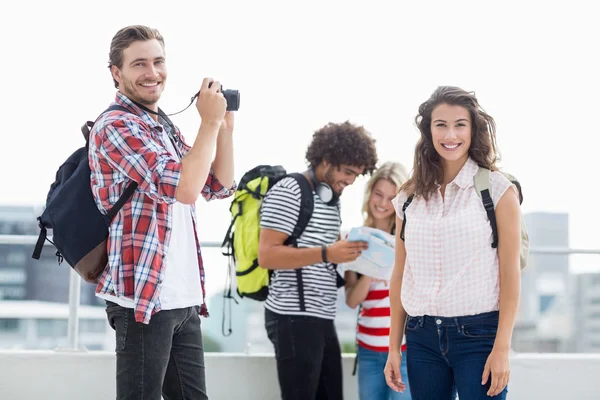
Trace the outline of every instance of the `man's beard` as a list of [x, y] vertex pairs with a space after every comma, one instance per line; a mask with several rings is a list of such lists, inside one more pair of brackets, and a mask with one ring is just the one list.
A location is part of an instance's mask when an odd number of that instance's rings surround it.
[[[158, 102], [158, 98], [145, 98], [140, 95], [137, 89], [137, 85], [131, 81], [125, 79], [124, 84], [126, 92], [124, 94], [132, 100], [147, 107], [150, 107], [154, 105]], [[160, 97], [160, 93], [159, 93], [157, 97]]]
[[333, 170], [336, 167], [330, 166], [327, 170], [324, 175], [325, 181], [332, 189], [337, 196], [340, 196], [342, 193], [342, 191], [336, 190], [335, 187], [336, 183]]

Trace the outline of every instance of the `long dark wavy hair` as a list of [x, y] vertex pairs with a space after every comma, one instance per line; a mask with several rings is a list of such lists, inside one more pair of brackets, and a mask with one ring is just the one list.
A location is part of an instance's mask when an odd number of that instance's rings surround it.
[[443, 181], [443, 169], [440, 157], [433, 145], [431, 126], [433, 110], [439, 105], [444, 104], [463, 107], [469, 111], [472, 129], [471, 136], [471, 142], [468, 152], [469, 156], [479, 165], [493, 171], [497, 170], [496, 163], [499, 159], [496, 143], [496, 128], [494, 119], [481, 108], [474, 93], [468, 92], [458, 87], [442, 86], [436, 89], [429, 99], [420, 105], [415, 121], [421, 136], [415, 148], [413, 171], [411, 178], [403, 185], [402, 190], [417, 197], [421, 196], [427, 201], [437, 188]]

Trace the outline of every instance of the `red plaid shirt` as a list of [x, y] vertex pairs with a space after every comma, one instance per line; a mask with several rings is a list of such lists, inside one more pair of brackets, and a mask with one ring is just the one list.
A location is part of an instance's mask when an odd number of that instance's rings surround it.
[[[133, 300], [135, 307], [135, 318], [137, 322], [149, 323], [152, 315], [161, 310], [159, 297], [163, 276], [163, 260], [168, 252], [172, 221], [171, 204], [176, 203], [175, 195], [181, 172], [181, 163], [174, 160], [166, 149], [162, 133], [162, 126], [118, 91], [115, 103], [129, 109], [132, 114], [119, 111], [112, 111], [104, 114], [96, 122], [90, 134], [89, 153], [92, 192], [99, 209], [104, 213], [114, 205], [129, 183], [134, 180], [138, 186], [130, 201], [126, 203], [110, 224], [107, 244], [109, 268], [105, 268], [95, 293], [114, 295]], [[217, 179], [211, 170], [201, 194], [208, 201], [218, 198], [226, 198], [233, 194], [235, 188], [227, 189]], [[197, 247], [202, 291], [205, 300], [205, 275], [197, 234], [195, 208], [192, 203], [191, 211]], [[180, 138], [176, 143], [181, 154], [185, 155], [190, 149], [176, 127], [174, 134]], [[209, 316], [204, 299], [200, 309], [200, 315]]]

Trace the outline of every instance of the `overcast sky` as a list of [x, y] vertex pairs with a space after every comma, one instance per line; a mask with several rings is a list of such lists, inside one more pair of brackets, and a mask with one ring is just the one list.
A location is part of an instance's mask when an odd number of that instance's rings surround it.
[[[3, 117], [1, 165], [4, 174], [0, 196], [0, 204], [42, 204], [59, 164], [84, 142], [79, 130], [84, 121], [95, 118], [114, 98], [115, 91], [107, 66], [110, 41], [118, 29], [130, 24], [143, 24], [158, 28], [166, 39], [168, 83], [159, 106], [169, 113], [184, 109], [206, 75], [219, 79], [225, 87], [241, 90], [241, 106], [236, 118], [236, 178], [258, 163], [283, 164], [290, 172], [304, 169], [304, 152], [314, 130], [329, 122], [351, 121], [365, 126], [377, 139], [380, 161], [395, 160], [412, 167], [413, 149], [418, 136], [413, 120], [418, 107], [438, 85], [454, 85], [476, 92], [482, 106], [496, 119], [503, 168], [520, 178], [525, 196], [523, 211], [567, 212], [570, 216], [570, 246], [599, 248], [597, 228], [600, 224], [595, 168], [600, 142], [598, 125], [594, 121], [599, 106], [598, 47], [600, 28], [590, 2], [416, 2], [350, 1], [279, 2], [249, 1], [112, 1], [70, 3], [61, 0], [12, 2], [10, 10], [3, 8], [0, 18], [5, 57], [1, 65], [4, 92], [0, 102]], [[208, 203], [198, 202], [201, 240], [221, 240], [229, 221], [229, 201]], [[342, 197], [344, 229], [361, 224], [360, 210], [365, 180], [358, 180]], [[173, 119], [192, 144], [200, 121], [194, 106]]]

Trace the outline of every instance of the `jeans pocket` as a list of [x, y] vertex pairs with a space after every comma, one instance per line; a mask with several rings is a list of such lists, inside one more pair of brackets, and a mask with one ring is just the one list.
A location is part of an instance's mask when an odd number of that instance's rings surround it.
[[267, 330], [268, 335], [274, 345], [276, 358], [279, 361], [284, 361], [294, 359], [296, 356], [297, 335], [303, 333], [297, 331], [298, 327], [293, 324], [291, 320], [277, 320], [273, 326]]
[[275, 350], [277, 349], [277, 342], [278, 344], [277, 335], [277, 320], [266, 320], [265, 323], [265, 327], [267, 335], [268, 338], [273, 345]]
[[461, 326], [461, 332], [465, 337], [474, 338], [495, 338], [496, 336], [498, 325], [497, 323], [489, 322], [484, 323], [464, 325]]
[[106, 312], [112, 311], [118, 309], [123, 307], [118, 304], [110, 301], [106, 301]]
[[265, 328], [269, 337], [275, 332], [277, 325], [277, 320], [268, 320], [266, 321], [265, 322]]
[[129, 310], [123, 307], [109, 307], [106, 311], [109, 324], [115, 331], [115, 337], [116, 341], [115, 350], [117, 352], [124, 350], [126, 345], [126, 339], [127, 335], [129, 314]]
[[408, 316], [407, 319], [406, 326], [406, 330], [414, 332], [421, 328], [422, 322], [422, 318], [420, 317], [416, 317]]

